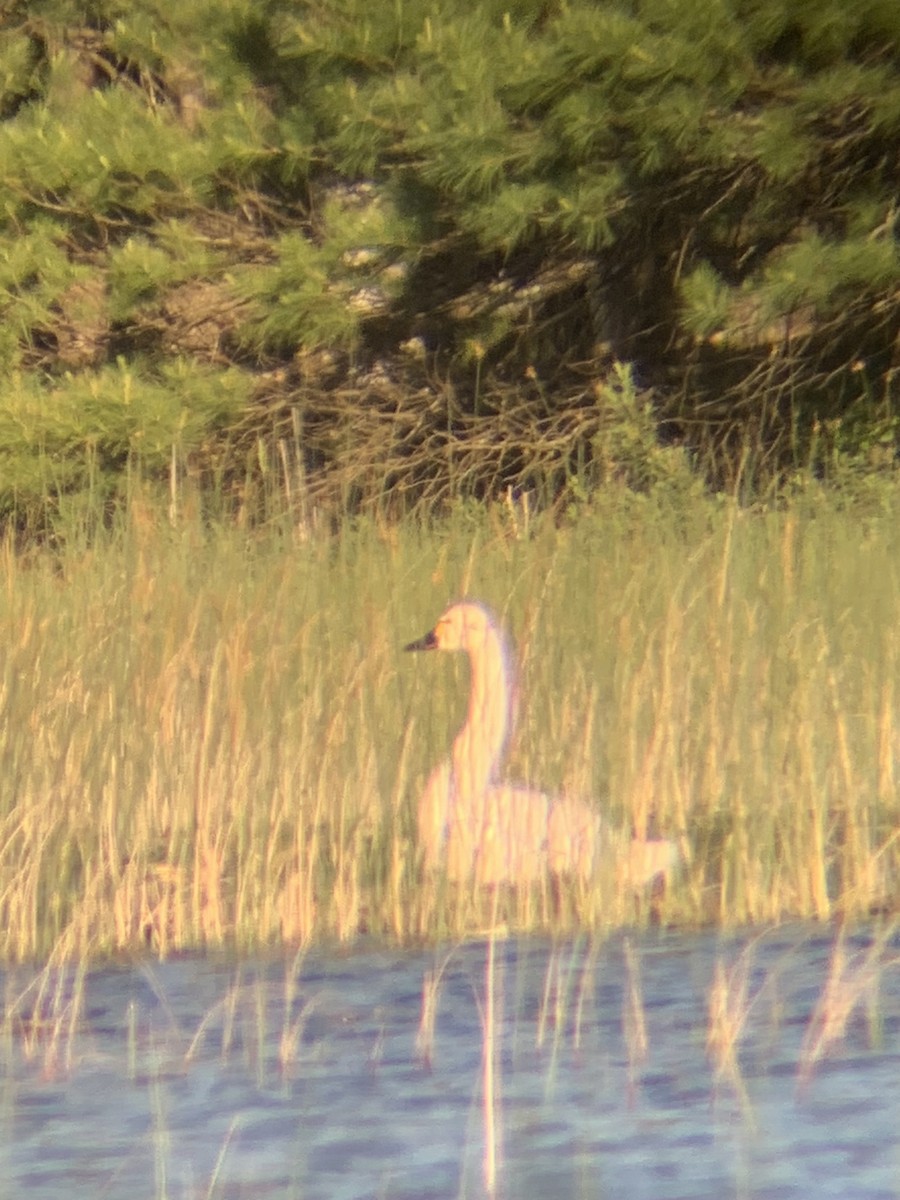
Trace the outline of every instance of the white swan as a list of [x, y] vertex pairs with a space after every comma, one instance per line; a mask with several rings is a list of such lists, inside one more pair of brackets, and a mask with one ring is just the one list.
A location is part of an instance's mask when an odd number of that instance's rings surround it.
[[551, 797], [540, 791], [498, 781], [497, 774], [510, 723], [509, 661], [505, 640], [487, 609], [478, 603], [464, 602], [451, 605], [426, 635], [404, 647], [409, 651], [438, 649], [468, 653], [471, 671], [470, 696], [466, 721], [454, 740], [451, 755], [432, 771], [418, 806], [418, 830], [427, 869], [444, 868], [450, 880], [489, 884], [531, 882], [548, 874], [574, 874], [586, 880], [592, 875], [605, 848], [616, 855], [615, 867], [633, 886], [641, 886], [672, 869], [679, 859], [677, 847], [669, 841], [633, 838], [618, 845], [591, 805], [573, 797]]

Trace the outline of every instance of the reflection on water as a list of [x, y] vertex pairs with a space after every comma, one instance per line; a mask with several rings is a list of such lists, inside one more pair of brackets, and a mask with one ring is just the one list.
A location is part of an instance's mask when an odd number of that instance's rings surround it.
[[[238, 965], [194, 959], [45, 978], [41, 995], [22, 972], [7, 975], [3, 1081], [0, 1085], [0, 1195], [142, 1197], [434, 1198], [481, 1194], [480, 1076], [485, 947], [471, 943], [448, 953], [401, 954], [382, 951]], [[831, 933], [791, 927], [753, 938], [656, 934], [598, 944], [522, 941], [499, 944], [501, 1194], [510, 1197], [820, 1197], [887, 1198], [900, 1194], [900, 999], [894, 974], [895, 945], [868, 932], [836, 944]], [[424, 978], [439, 968], [433, 1037], [420, 1029]]]

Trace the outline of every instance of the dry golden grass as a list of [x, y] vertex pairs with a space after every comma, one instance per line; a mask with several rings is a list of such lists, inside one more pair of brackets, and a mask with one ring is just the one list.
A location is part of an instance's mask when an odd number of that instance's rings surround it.
[[895, 774], [899, 527], [891, 505], [863, 516], [826, 500], [781, 512], [745, 512], [726, 502], [691, 500], [683, 509], [619, 498], [597, 501], [567, 521], [531, 514], [525, 526], [513, 506], [460, 508], [442, 524], [361, 522], [312, 536], [288, 521], [253, 536], [238, 526], [204, 526], [187, 503], [173, 525], [169, 505], [137, 501], [113, 533], [22, 557], [6, 546], [0, 566], [0, 955], [8, 959], [231, 945], [245, 947], [372, 935], [402, 941], [461, 936], [490, 924], [492, 897], [420, 872], [412, 815], [430, 766], [445, 754], [466, 703], [465, 665], [447, 659], [414, 661], [400, 650], [448, 600], [465, 594], [485, 599], [508, 623], [521, 657], [519, 722], [509, 749], [509, 776], [560, 793], [592, 797], [615, 828], [681, 840], [686, 865], [664, 895], [635, 894], [612, 868], [588, 883], [501, 889], [497, 917], [508, 929], [559, 929], [660, 919], [725, 926], [798, 917], [858, 916], [893, 905], [900, 852]]

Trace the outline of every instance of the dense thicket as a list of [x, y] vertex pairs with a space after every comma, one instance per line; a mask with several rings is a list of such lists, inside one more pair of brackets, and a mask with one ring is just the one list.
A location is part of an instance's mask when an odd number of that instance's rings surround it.
[[665, 438], [692, 446], [695, 461], [718, 481], [794, 464], [895, 457], [900, 303], [898, 216], [900, 165], [900, 7], [895, 0], [619, 0], [580, 2], [409, 0], [383, 7], [359, 0], [22, 1], [5, 5], [0, 40], [0, 364], [0, 478], [7, 511], [37, 488], [62, 493], [139, 460], [147, 467], [193, 464], [232, 481], [271, 465], [334, 485], [346, 501], [393, 489], [405, 496], [583, 476], [587, 466], [646, 482], [646, 402], [608, 374], [614, 359], [632, 363]]

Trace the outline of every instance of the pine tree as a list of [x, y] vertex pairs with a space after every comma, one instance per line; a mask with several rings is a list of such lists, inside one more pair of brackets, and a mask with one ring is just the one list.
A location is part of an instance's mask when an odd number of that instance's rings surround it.
[[[108, 439], [108, 463], [148, 443], [140, 420], [131, 433], [87, 398], [146, 388], [148, 411], [160, 411], [156, 388], [180, 371], [206, 383], [184, 390], [179, 428], [194, 447], [229, 419], [201, 393], [223, 379], [234, 420], [262, 435], [277, 411], [300, 410], [312, 461], [333, 466], [356, 437], [383, 452], [400, 413], [422, 448], [461, 434], [469, 419], [532, 427], [597, 408], [597, 384], [614, 358], [634, 363], [636, 378], [653, 386], [658, 417], [701, 448], [726, 447], [714, 470], [727, 477], [729, 447], [752, 432], [774, 464], [789, 459], [827, 418], [851, 450], [894, 434], [900, 306], [896, 182], [900, 175], [900, 9], [894, 0], [711, 0], [515, 1], [415, 0], [379, 8], [359, 0], [270, 0], [250, 7], [238, 0], [94, 0], [21, 0], [5, 8], [0, 44], [0, 369], [47, 405], [84, 418], [75, 446]], [[425, 476], [410, 433], [400, 437], [385, 477], [414, 487]], [[524, 448], [483, 478], [481, 490], [503, 485], [526, 469]], [[560, 455], [590, 453], [590, 436], [578, 433]]]

